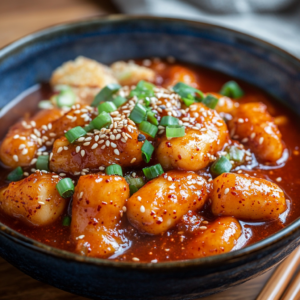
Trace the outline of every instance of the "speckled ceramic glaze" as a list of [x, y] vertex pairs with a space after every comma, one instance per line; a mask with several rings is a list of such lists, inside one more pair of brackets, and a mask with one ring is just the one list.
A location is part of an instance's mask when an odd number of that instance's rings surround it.
[[[231, 30], [208, 24], [174, 19], [143, 17], [112, 16], [53, 27], [26, 37], [0, 50], [0, 106], [9, 105], [0, 113], [1, 135], [14, 119], [21, 106], [28, 105], [13, 99], [22, 92], [37, 83], [49, 80], [52, 71], [64, 62], [79, 55], [83, 55], [108, 64], [116, 60], [151, 56], [164, 57], [171, 55], [180, 60], [207, 67], [241, 79], [260, 87], [292, 107], [300, 114], [300, 61], [283, 51], [265, 42]], [[280, 232], [244, 249], [216, 256], [179, 262], [151, 264], [123, 263], [84, 257], [49, 247], [21, 235], [0, 223], [0, 253], [7, 261], [34, 278], [70, 292], [92, 298], [109, 299], [195, 299], [224, 289], [243, 282], [266, 271], [286, 257], [300, 242], [300, 220], [298, 219]]]

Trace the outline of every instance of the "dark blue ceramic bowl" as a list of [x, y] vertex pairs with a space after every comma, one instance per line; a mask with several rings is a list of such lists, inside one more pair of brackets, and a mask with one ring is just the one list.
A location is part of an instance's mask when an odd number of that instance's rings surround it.
[[[222, 27], [196, 22], [174, 19], [147, 17], [112, 16], [107, 18], [95, 19], [53, 27], [30, 35], [8, 46], [0, 51], [0, 106], [6, 105], [0, 116], [0, 134], [4, 134], [7, 127], [11, 124], [21, 111], [20, 107], [31, 107], [31, 103], [19, 103], [18, 99], [10, 101], [22, 92], [40, 82], [49, 80], [52, 71], [64, 62], [79, 55], [83, 55], [107, 64], [117, 60], [150, 56], [163, 57], [171, 55], [180, 60], [207, 67], [241, 79], [260, 87], [290, 105], [300, 113], [300, 61], [291, 55], [261, 40]], [[7, 261], [34, 278], [70, 292], [92, 298], [111, 299], [175, 299], [195, 299], [241, 283], [262, 273], [281, 261], [299, 245], [300, 237], [300, 220], [295, 220], [292, 224], [266, 239], [241, 250], [216, 256], [185, 261], [153, 264], [123, 263], [84, 257], [49, 247], [19, 234], [0, 223], [0, 253]]]

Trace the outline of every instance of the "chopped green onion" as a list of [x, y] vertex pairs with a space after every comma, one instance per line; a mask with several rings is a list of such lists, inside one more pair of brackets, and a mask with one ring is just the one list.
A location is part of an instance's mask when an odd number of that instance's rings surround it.
[[12, 171], [8, 174], [7, 179], [9, 181], [18, 181], [18, 180], [22, 179], [23, 175], [23, 171], [21, 167], [19, 165], [17, 168]]
[[221, 94], [228, 97], [235, 99], [241, 98], [244, 94], [243, 90], [240, 87], [235, 81], [230, 81], [226, 83], [222, 86], [220, 93]]
[[65, 226], [70, 226], [71, 222], [71, 217], [69, 216], [64, 216], [63, 220], [62, 221], [62, 225]]
[[147, 121], [148, 121], [153, 124], [157, 126], [158, 125], [158, 121], [155, 117], [155, 113], [153, 111], [149, 110], [148, 109], [147, 114], [146, 118], [147, 116]]
[[53, 107], [53, 105], [50, 100], [43, 100], [38, 103], [38, 107], [41, 109], [52, 109]]
[[143, 186], [145, 185], [145, 183], [142, 177], [133, 177], [128, 175], [124, 177], [126, 178], [125, 179], [129, 185], [131, 195], [136, 192]]
[[156, 134], [158, 130], [158, 127], [146, 121], [142, 121], [139, 125], [139, 127], [138, 127], [140, 131], [148, 135], [153, 138], [155, 138]]
[[59, 94], [55, 96], [56, 103], [58, 107], [70, 107], [75, 104], [76, 100], [76, 96], [72, 89], [65, 89], [67, 90], [62, 90]]
[[36, 163], [36, 169], [41, 170], [49, 171], [49, 155], [40, 155], [42, 156], [38, 156]]
[[98, 112], [99, 114], [104, 111], [108, 113], [112, 112], [116, 110], [117, 110], [117, 109], [116, 105], [112, 102], [103, 102], [105, 103], [101, 103], [98, 107]]
[[154, 146], [147, 140], [146, 139], [141, 149], [142, 153], [142, 156], [145, 162], [148, 163], [149, 163], [149, 162], [154, 151]]
[[163, 116], [160, 122], [160, 126], [166, 126], [175, 125], [179, 125], [179, 119], [172, 116]]
[[127, 99], [121, 96], [117, 96], [113, 99], [112, 103], [113, 102], [117, 108], [120, 107], [127, 102]]
[[148, 178], [147, 179], [151, 180], [151, 179], [155, 178], [164, 173], [164, 172], [161, 165], [160, 164], [156, 164], [156, 165], [144, 168], [143, 167], [143, 171], [144, 175]]
[[99, 105], [101, 101], [102, 102], [108, 101], [112, 100], [112, 96], [122, 87], [118, 84], [116, 83], [112, 83], [110, 84], [109, 84], [102, 89], [101, 90], [95, 97], [91, 105], [91, 106], [95, 107]]
[[74, 192], [74, 186], [73, 181], [69, 178], [63, 178], [56, 184], [56, 188], [58, 191], [61, 197], [66, 198], [68, 198], [72, 196]]
[[232, 167], [232, 165], [228, 159], [224, 156], [222, 156], [212, 164], [211, 168], [211, 172], [216, 175], [221, 175], [222, 173], [226, 173], [230, 171]]
[[147, 111], [146, 107], [138, 103], [137, 103], [131, 112], [129, 118], [133, 121], [138, 124], [142, 122], [145, 118], [147, 113]]
[[87, 125], [83, 128], [86, 132], [92, 131], [91, 130], [95, 129], [92, 123], [91, 123]]
[[99, 130], [104, 127], [109, 126], [111, 123], [111, 118], [110, 114], [104, 111], [97, 116], [97, 117], [91, 121], [91, 123], [94, 127], [95, 128]]
[[230, 159], [238, 162], [242, 162], [242, 161], [244, 157], [244, 151], [235, 146], [231, 147], [229, 151]]
[[123, 176], [123, 174], [121, 166], [117, 164], [113, 164], [111, 165], [107, 167], [106, 166], [105, 173], [108, 175], [116, 175]]
[[192, 99], [186, 98], [182, 98], [183, 101], [186, 106], [188, 107], [194, 103], [196, 102]]
[[83, 136], [86, 135], [86, 132], [82, 127], [78, 126], [76, 127], [75, 127], [71, 129], [65, 133], [65, 137], [67, 138], [70, 143], [72, 143], [78, 139], [78, 138]]
[[153, 97], [154, 95], [154, 85], [148, 82], [141, 80], [137, 85], [135, 89], [131, 91], [129, 97], [137, 96], [135, 97], [139, 98], [137, 99], [144, 100], [146, 106], [149, 106], [150, 102], [150, 97]]
[[186, 84], [182, 82], [178, 82], [173, 88], [174, 92], [178, 94], [183, 99], [185, 98], [192, 99], [198, 102], [202, 102], [201, 101], [204, 97], [203, 93], [199, 90]]
[[59, 92], [67, 90], [71, 90], [71, 87], [68, 85], [61, 84], [54, 86], [54, 91]]
[[135, 185], [129, 184], [130, 195], [132, 195], [138, 191], [138, 189]]
[[185, 128], [184, 126], [176, 125], [171, 125], [166, 127], [166, 136], [168, 139], [172, 138], [181, 137], [185, 136]]
[[214, 109], [216, 106], [218, 102], [218, 98], [217, 98], [210, 94], [208, 94], [203, 100], [203, 104], [204, 104], [209, 108]]

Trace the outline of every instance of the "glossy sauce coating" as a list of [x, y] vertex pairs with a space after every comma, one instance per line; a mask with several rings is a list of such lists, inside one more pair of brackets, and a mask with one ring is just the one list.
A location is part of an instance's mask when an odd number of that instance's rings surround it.
[[[299, 133], [296, 122], [296, 117], [289, 111], [258, 90], [241, 82], [241, 85], [245, 92], [245, 96], [239, 101], [239, 105], [231, 105], [230, 99], [223, 104], [217, 106], [216, 110], [221, 113], [232, 113], [237, 107], [246, 103], [259, 101], [264, 103], [273, 117], [284, 116], [288, 119], [288, 123], [278, 125], [284, 142], [286, 146], [282, 159], [277, 162], [264, 162], [260, 164], [254, 159], [248, 163], [248, 167], [237, 167], [231, 171], [235, 174], [240, 171], [244, 174], [249, 174], [257, 178], [263, 178], [277, 183], [284, 192], [287, 199], [287, 209], [276, 221], [254, 222], [247, 220], [240, 220], [238, 224], [232, 217], [222, 217], [218, 219], [212, 212], [211, 200], [207, 200], [205, 204], [196, 211], [189, 211], [174, 227], [154, 236], [141, 233], [127, 221], [126, 214], [118, 216], [118, 221], [115, 227], [114, 237], [119, 236], [122, 240], [122, 248], [109, 258], [122, 261], [127, 260], [154, 262], [185, 259], [195, 257], [194, 247], [198, 242], [207, 244], [204, 234], [209, 234], [208, 229], [212, 227], [218, 237], [222, 237], [228, 228], [231, 233], [229, 239], [216, 246], [210, 245], [210, 249], [216, 248], [215, 254], [230, 250], [237, 245], [242, 246], [255, 242], [277, 231], [300, 215], [299, 206], [297, 202], [297, 196], [300, 191], [298, 184], [300, 172], [295, 166], [300, 163], [298, 143]], [[155, 80], [156, 85], [169, 86], [175, 82], [177, 76], [200, 89], [205, 93], [218, 93], [224, 83], [232, 79], [218, 73], [203, 69], [175, 63], [171, 64], [153, 59], [150, 66], [158, 75]], [[71, 251], [78, 251], [78, 240], [71, 235], [70, 228], [61, 226], [62, 215], [52, 224], [44, 227], [30, 228], [25, 226], [17, 219], [13, 219], [4, 214], [0, 213], [1, 221], [18, 231], [26, 235], [50, 245]], [[207, 167], [197, 172], [207, 180], [211, 177]], [[134, 172], [141, 175], [140, 170], [133, 166], [125, 170], [125, 175]], [[47, 87], [41, 91], [42, 95], [41, 99], [47, 98]], [[7, 184], [4, 179], [7, 173], [3, 168], [3, 186]], [[197, 257], [208, 254], [204, 247], [201, 255], [196, 253]], [[224, 137], [224, 146], [230, 142]], [[158, 143], [162, 142], [158, 139]], [[211, 241], [211, 237], [207, 238]]]

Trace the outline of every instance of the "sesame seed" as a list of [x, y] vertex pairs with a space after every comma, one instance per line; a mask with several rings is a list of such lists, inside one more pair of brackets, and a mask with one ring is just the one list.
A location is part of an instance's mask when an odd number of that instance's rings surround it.
[[90, 142], [86, 142], [82, 144], [84, 145], [82, 146], [89, 146], [90, 144]]
[[105, 143], [105, 144], [108, 148], [110, 145], [110, 141], [108, 139]]
[[259, 144], [261, 145], [263, 143], [264, 139], [262, 136], [259, 140]]
[[111, 147], [116, 148], [117, 146], [115, 143], [111, 142]]
[[15, 136], [14, 134], [14, 137], [12, 138], [17, 139], [20, 137], [17, 133]]
[[59, 153], [63, 151], [63, 147], [59, 147], [57, 151], [57, 153]]
[[81, 192], [79, 196], [79, 198], [80, 200], [83, 196], [83, 192]]
[[125, 213], [127, 210], [126, 206], [123, 206], [122, 209]]
[[142, 199], [139, 195], [137, 198], [138, 201], [141, 201]]
[[80, 146], [77, 146], [75, 150], [77, 154], [78, 152], [79, 154], [79, 152], [81, 148]]
[[85, 235], [81, 235], [76, 238], [78, 241], [78, 239], [82, 239], [86, 236]]
[[245, 138], [240, 141], [243, 143], [244, 143], [248, 142], [248, 138]]
[[145, 211], [145, 207], [143, 205], [140, 207], [140, 210], [143, 214]]
[[81, 150], [81, 156], [84, 157], [85, 155], [85, 150]]
[[48, 125], [48, 129], [51, 130], [52, 128], [52, 124], [50, 122]]
[[63, 177], [67, 175], [65, 173], [61, 173], [60, 172], [59, 176]]
[[24, 172], [23, 175], [25, 176], [29, 176], [29, 173], [28, 172]]
[[240, 118], [238, 119], [238, 123], [244, 123], [244, 119]]
[[250, 138], [253, 139], [256, 135], [256, 133], [254, 131], [252, 134], [251, 132]]
[[98, 144], [96, 143], [94, 143], [91, 148], [92, 149], [96, 149], [98, 146]]
[[85, 140], [85, 138], [83, 137], [81, 137], [76, 140], [79, 142], [81, 142]]
[[205, 226], [200, 226], [199, 229], [202, 230], [206, 230], [208, 228]]
[[226, 188], [224, 191], [224, 195], [225, 195], [229, 192], [229, 188]]
[[30, 164], [31, 164], [31, 165], [36, 163], [37, 159], [35, 158], [33, 158]]
[[135, 257], [133, 257], [132, 260], [135, 261], [140, 261], [139, 258]]
[[280, 177], [276, 178], [276, 180], [277, 182], [281, 182], [283, 180], [281, 179], [283, 178]]
[[131, 163], [134, 163], [136, 160], [136, 158], [132, 158]]
[[102, 150], [105, 149], [106, 146], [104, 144], [101, 148]]
[[22, 155], [26, 155], [28, 153], [28, 149], [26, 148], [24, 148], [21, 153]]
[[120, 153], [118, 149], [114, 149], [114, 153], [117, 155], [121, 154]]
[[19, 162], [17, 161], [19, 160], [17, 155], [13, 155], [13, 159], [15, 162]]

